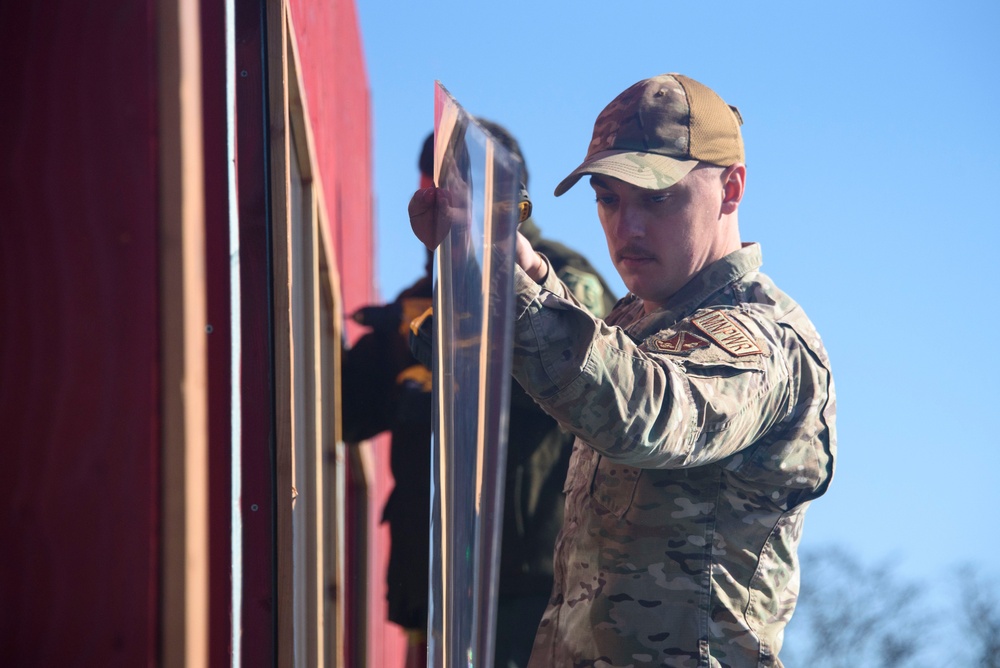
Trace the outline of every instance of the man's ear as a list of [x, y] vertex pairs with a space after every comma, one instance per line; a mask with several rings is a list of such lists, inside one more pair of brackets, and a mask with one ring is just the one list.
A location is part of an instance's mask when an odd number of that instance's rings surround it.
[[721, 179], [723, 190], [721, 213], [726, 214], [732, 214], [736, 212], [744, 194], [746, 178], [746, 167], [741, 163], [735, 163], [728, 167], [722, 172]]

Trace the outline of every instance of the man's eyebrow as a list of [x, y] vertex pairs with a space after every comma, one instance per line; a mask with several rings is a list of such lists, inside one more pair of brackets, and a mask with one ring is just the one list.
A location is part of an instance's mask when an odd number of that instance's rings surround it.
[[606, 189], [610, 189], [607, 183], [598, 176], [596, 175], [590, 175], [590, 186], [598, 186]]

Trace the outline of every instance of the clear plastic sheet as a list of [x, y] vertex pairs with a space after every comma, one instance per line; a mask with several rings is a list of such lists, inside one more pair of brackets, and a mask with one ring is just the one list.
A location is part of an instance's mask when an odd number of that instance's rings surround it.
[[506, 450], [510, 381], [514, 257], [522, 163], [475, 122], [439, 82], [435, 89], [435, 182], [446, 199], [450, 230], [436, 252], [434, 369], [435, 419], [432, 461], [430, 603], [428, 646], [429, 666], [444, 668], [492, 666]]

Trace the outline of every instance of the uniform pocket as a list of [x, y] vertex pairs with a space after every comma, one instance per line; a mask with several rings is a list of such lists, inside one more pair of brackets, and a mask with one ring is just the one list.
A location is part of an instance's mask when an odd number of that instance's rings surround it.
[[620, 519], [624, 516], [631, 506], [642, 469], [629, 466], [615, 462], [595, 453], [597, 461], [594, 467], [590, 487], [590, 496], [593, 503]]
[[690, 397], [699, 413], [698, 430], [706, 433], [720, 432], [729, 429], [732, 422], [741, 419], [746, 411], [757, 409], [759, 398], [767, 392], [769, 388], [764, 367], [759, 357], [739, 359], [718, 357], [685, 360], [684, 372]]

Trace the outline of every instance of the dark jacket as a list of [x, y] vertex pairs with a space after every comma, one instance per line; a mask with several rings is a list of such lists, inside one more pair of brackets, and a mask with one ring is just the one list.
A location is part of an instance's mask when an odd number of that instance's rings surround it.
[[424, 276], [404, 291], [391, 304], [365, 307], [354, 318], [372, 329], [344, 352], [342, 380], [344, 438], [346, 442], [358, 442], [385, 431], [391, 434], [390, 465], [395, 484], [383, 512], [382, 520], [389, 524], [391, 544], [387, 578], [389, 620], [405, 628], [424, 630], [427, 624], [431, 414], [431, 372], [413, 357], [408, 344], [409, 321], [431, 305], [432, 283], [430, 277]]

